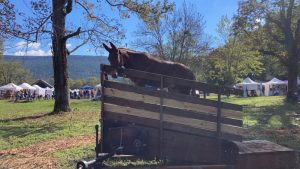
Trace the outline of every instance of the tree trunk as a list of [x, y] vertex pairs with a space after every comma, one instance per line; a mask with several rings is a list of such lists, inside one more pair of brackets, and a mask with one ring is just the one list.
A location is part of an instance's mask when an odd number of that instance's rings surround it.
[[288, 64], [288, 86], [287, 101], [295, 101], [295, 97], [294, 96], [297, 91], [297, 84], [298, 66], [299, 60], [297, 56], [292, 56], [294, 57], [289, 57]]
[[65, 33], [65, 23], [66, 15], [64, 11], [64, 7], [67, 1], [63, 0], [52, 0], [53, 6], [53, 14], [52, 18], [53, 26], [53, 35], [52, 39], [53, 55], [53, 64], [54, 76], [55, 98], [55, 103], [53, 113], [66, 112], [70, 112], [69, 98], [68, 75], [67, 67], [68, 67], [67, 61], [67, 57], [66, 40], [64, 39]]

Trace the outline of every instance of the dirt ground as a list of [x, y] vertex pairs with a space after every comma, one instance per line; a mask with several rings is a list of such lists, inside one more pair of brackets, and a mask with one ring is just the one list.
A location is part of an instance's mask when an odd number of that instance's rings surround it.
[[0, 151], [0, 169], [37, 169], [35, 168], [44, 169], [48, 169], [57, 168], [57, 159], [51, 157], [51, 153], [56, 151], [65, 149], [73, 147], [80, 146], [92, 143], [96, 140], [94, 135], [86, 135], [84, 136], [80, 136], [61, 139], [44, 142], [32, 145], [22, 148], [12, 149]]

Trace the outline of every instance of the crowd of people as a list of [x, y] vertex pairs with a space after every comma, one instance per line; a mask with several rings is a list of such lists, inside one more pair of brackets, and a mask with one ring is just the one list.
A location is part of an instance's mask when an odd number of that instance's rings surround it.
[[50, 99], [54, 99], [54, 92], [52, 93], [51, 94], [46, 92], [45, 95], [41, 95], [37, 94], [37, 92], [36, 91], [32, 91], [24, 89], [20, 91], [17, 91], [15, 94], [15, 102], [19, 101], [20, 100], [26, 100], [28, 101], [45, 99], [46, 100]]
[[77, 90], [70, 91], [70, 98], [73, 99], [93, 99], [97, 97], [98, 95], [98, 97], [101, 96], [101, 92], [100, 89], [96, 90], [97, 89], [81, 90], [77, 89]]

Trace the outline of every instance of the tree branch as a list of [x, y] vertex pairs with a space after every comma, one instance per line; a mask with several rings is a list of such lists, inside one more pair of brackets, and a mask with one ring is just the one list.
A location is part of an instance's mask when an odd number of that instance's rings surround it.
[[114, 29], [118, 31], [119, 30], [115, 27], [110, 25], [106, 22], [98, 17], [94, 16], [83, 4], [77, 1], [75, 2], [80, 6], [87, 12], [88, 16], [92, 19], [97, 19], [95, 20], [99, 21], [108, 27]]
[[268, 13], [267, 15], [267, 19], [271, 22], [275, 24], [279, 27], [282, 32], [284, 32], [285, 28], [284, 30], [284, 27], [281, 22], [275, 19], [271, 16], [272, 15]]
[[70, 51], [69, 50], [70, 55], [72, 53], [82, 46], [86, 44], [89, 40], [89, 38], [86, 39], [86, 40], [79, 45], [74, 48]]
[[298, 18], [297, 23], [295, 34], [295, 39], [297, 44], [295, 45], [298, 46], [298, 50], [297, 51], [299, 56], [300, 50], [300, 18], [299, 20]]
[[286, 18], [288, 23], [287, 23], [290, 27], [291, 21], [292, 23], [292, 19], [294, 4], [295, 6], [294, 0], [290, 0], [290, 2], [287, 10], [287, 14]]
[[120, 3], [114, 4], [111, 2], [109, 1], [111, 0], [106, 0], [106, 2], [111, 6], [115, 6], [113, 7], [118, 6], [125, 6], [125, 3]]
[[39, 31], [42, 27], [45, 23], [46, 24], [47, 21], [52, 17], [52, 13], [47, 17], [45, 18], [39, 26], [36, 31], [35, 41], [37, 41], [38, 37]]
[[63, 41], [65, 41], [70, 38], [76, 36], [80, 34], [81, 27], [80, 27], [75, 31], [77, 32], [74, 32], [63, 37]]
[[67, 1], [67, 5], [64, 9], [65, 13], [65, 15], [69, 14], [72, 10], [73, 4], [73, 0], [69, 0]]
[[271, 26], [268, 24], [266, 24], [267, 28], [267, 31], [270, 36], [276, 41], [281, 44], [285, 43], [283, 42], [285, 41], [278, 36], [278, 35], [273, 33], [272, 30]]

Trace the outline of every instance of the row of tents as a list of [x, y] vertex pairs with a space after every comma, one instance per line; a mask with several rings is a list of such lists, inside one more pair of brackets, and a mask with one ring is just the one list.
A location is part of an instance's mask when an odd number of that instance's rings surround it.
[[[243, 95], [244, 97], [253, 96], [269, 96], [284, 95], [287, 93], [288, 85], [288, 81], [283, 81], [276, 78], [274, 78], [267, 82], [261, 83], [253, 81], [251, 78], [247, 77], [247, 78], [242, 81], [242, 82], [235, 85], [236, 88], [243, 90]], [[300, 85], [300, 79], [298, 79], [298, 85]]]
[[22, 83], [21, 85], [17, 85], [13, 83], [10, 83], [0, 87], [0, 91], [4, 92], [8, 91], [17, 92], [22, 90], [26, 90], [30, 92], [32, 94], [34, 93], [39, 96], [45, 97], [47, 95], [51, 97], [53, 94], [54, 88], [50, 88], [50, 87], [43, 88], [36, 84], [31, 86], [30, 84], [26, 83]]
[[[0, 97], [3, 96], [8, 93], [9, 95], [19, 93], [17, 92], [27, 90], [30, 95], [34, 95], [44, 97], [52, 97], [54, 92], [54, 87], [42, 80], [39, 80], [31, 85], [27, 83], [23, 83], [19, 85], [13, 84], [15, 83], [10, 83], [3, 86], [0, 86]], [[100, 91], [99, 89], [101, 88], [101, 84], [99, 84], [95, 86], [85, 85], [83, 86], [79, 89], [70, 90], [70, 93], [74, 93], [75, 91], [78, 95], [80, 90], [82, 91], [86, 91], [91, 90]]]

